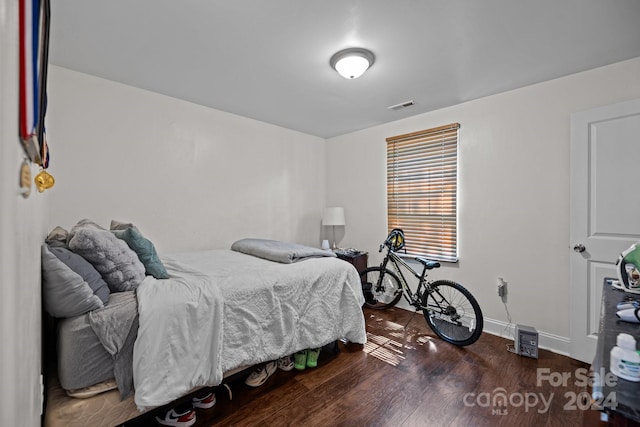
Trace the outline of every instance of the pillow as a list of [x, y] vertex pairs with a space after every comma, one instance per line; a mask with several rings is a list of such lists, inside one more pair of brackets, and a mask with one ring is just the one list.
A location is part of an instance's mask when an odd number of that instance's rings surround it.
[[110, 230], [114, 231], [115, 230], [125, 230], [128, 228], [133, 228], [137, 231], [139, 231], [137, 227], [134, 224], [130, 223], [126, 223], [114, 220], [111, 220], [110, 226]]
[[110, 296], [110, 291], [108, 285], [102, 278], [99, 272], [86, 260], [84, 258], [65, 247], [55, 246], [49, 244], [48, 247], [49, 251], [59, 259], [63, 263], [73, 271], [82, 277], [95, 295], [97, 295], [104, 304], [108, 303]]
[[135, 227], [128, 227], [123, 230], [117, 229], [112, 231], [117, 238], [124, 240], [131, 249], [135, 252], [145, 268], [146, 273], [158, 279], [168, 279], [169, 276], [157, 253], [155, 248], [152, 242], [144, 237], [142, 235]]
[[103, 229], [94, 223], [82, 221], [70, 230], [69, 248], [91, 263], [101, 275], [112, 292], [135, 290], [145, 277], [145, 269], [135, 252], [131, 250], [125, 242], [119, 239], [108, 230]]
[[68, 236], [68, 231], [60, 226], [56, 226], [45, 238], [45, 242], [51, 246], [61, 246], [66, 247], [66, 244]]
[[86, 229], [103, 230], [105, 229], [94, 222], [88, 219], [83, 219], [76, 224], [67, 234], [67, 246], [70, 241], [74, 236], [77, 231], [81, 229]]
[[41, 251], [42, 259], [43, 301], [47, 312], [54, 317], [74, 317], [104, 306], [102, 301], [94, 292], [84, 279], [77, 273], [70, 268], [50, 251], [49, 246], [44, 244]]

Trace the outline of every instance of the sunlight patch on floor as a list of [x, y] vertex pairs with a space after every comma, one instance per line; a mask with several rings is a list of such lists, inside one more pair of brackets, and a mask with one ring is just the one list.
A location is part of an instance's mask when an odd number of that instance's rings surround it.
[[417, 343], [423, 347], [426, 343], [426, 348], [427, 346], [429, 352], [437, 352], [438, 350], [436, 343], [432, 337], [426, 336], [421, 336], [417, 338], [416, 343]]
[[[405, 325], [386, 320], [383, 318], [374, 314], [369, 314], [369, 320], [379, 323], [375, 328], [382, 328], [382, 333], [389, 336], [391, 338], [378, 337], [385, 340], [395, 339], [395, 342], [402, 342], [405, 349], [409, 350], [413, 350], [417, 348], [417, 346], [426, 346], [429, 352], [437, 352], [437, 347], [434, 339], [415, 328], [407, 328], [408, 325], [413, 318], [413, 315]], [[373, 344], [369, 346], [372, 348], [385, 345], [383, 344]], [[370, 337], [375, 335], [368, 333]]]
[[[394, 330], [403, 330], [405, 326], [385, 319], [374, 314], [371, 314], [369, 317], [370, 320], [373, 320], [377, 322], [381, 322], [382, 326], [385, 330], [393, 331]], [[380, 327], [380, 325], [376, 325], [376, 327]]]
[[363, 351], [380, 360], [393, 366], [398, 366], [400, 362], [406, 358], [402, 350], [403, 344], [386, 337], [367, 333], [367, 343], [365, 343]]

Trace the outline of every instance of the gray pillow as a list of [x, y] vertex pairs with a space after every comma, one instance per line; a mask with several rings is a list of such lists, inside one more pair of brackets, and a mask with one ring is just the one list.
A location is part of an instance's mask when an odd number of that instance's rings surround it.
[[88, 219], [83, 219], [78, 222], [67, 234], [67, 246], [70, 241], [78, 230], [85, 229], [104, 230], [104, 228], [92, 221]]
[[61, 246], [66, 247], [66, 244], [68, 236], [68, 231], [60, 226], [56, 226], [47, 236], [44, 241], [51, 246]]
[[105, 230], [94, 224], [82, 224], [78, 223], [69, 233], [71, 237], [68, 243], [71, 250], [81, 256], [93, 265], [108, 285], [111, 292], [135, 290], [145, 277], [145, 268], [134, 251], [123, 241], [119, 239], [109, 231]]
[[103, 302], [93, 291], [84, 279], [54, 255], [50, 251], [47, 245], [43, 245], [41, 250], [42, 258], [42, 267], [43, 295], [45, 310], [51, 315], [55, 317], [74, 317], [104, 306]]
[[91, 289], [94, 294], [97, 295], [104, 304], [108, 303], [110, 295], [110, 291], [108, 285], [102, 278], [99, 272], [87, 261], [79, 255], [64, 247], [48, 245], [49, 251], [74, 272], [81, 276]]

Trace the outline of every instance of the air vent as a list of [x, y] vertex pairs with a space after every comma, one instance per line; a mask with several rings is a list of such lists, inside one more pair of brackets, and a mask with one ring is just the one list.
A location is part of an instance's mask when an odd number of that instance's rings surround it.
[[412, 100], [411, 100], [387, 107], [388, 109], [393, 110], [399, 110], [413, 106], [416, 103]]

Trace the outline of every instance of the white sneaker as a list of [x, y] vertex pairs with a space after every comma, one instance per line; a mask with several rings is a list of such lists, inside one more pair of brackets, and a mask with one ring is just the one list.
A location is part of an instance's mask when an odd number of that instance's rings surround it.
[[292, 357], [290, 356], [286, 356], [279, 359], [278, 359], [277, 363], [277, 367], [280, 369], [284, 371], [291, 371], [294, 367], [294, 362]]
[[168, 426], [177, 427], [189, 427], [196, 423], [196, 413], [194, 409], [185, 407], [184, 409], [177, 409], [173, 408], [167, 411], [162, 418], [157, 416], [156, 415], [156, 420], [159, 424]]
[[268, 378], [276, 371], [277, 367], [277, 361], [271, 361], [253, 371], [247, 378], [245, 382], [248, 386], [255, 387], [260, 386], [265, 383]]
[[208, 409], [212, 407], [216, 404], [216, 397], [214, 393], [205, 389], [201, 394], [196, 396], [192, 397], [192, 404], [195, 408]]

